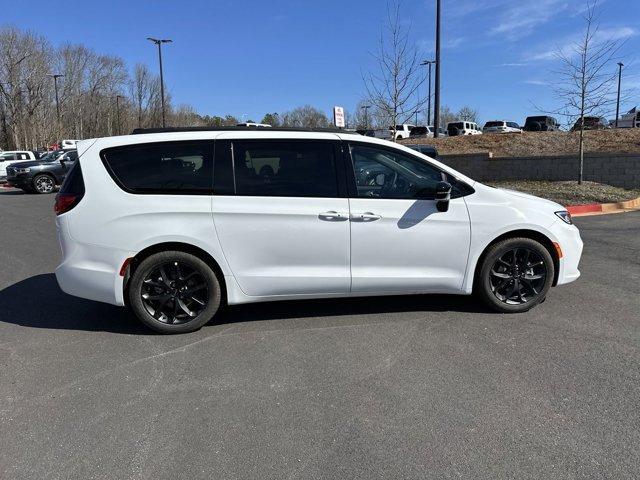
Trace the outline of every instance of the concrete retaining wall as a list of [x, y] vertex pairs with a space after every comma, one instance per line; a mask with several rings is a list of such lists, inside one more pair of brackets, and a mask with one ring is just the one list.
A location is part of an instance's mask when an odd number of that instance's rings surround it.
[[[481, 181], [520, 180], [577, 180], [579, 160], [573, 156], [501, 158], [491, 158], [486, 154], [473, 154], [469, 155], [442, 155], [439, 160], [474, 179]], [[602, 183], [625, 188], [640, 188], [640, 153], [636, 154], [590, 154], [585, 156], [584, 163], [584, 180]]]

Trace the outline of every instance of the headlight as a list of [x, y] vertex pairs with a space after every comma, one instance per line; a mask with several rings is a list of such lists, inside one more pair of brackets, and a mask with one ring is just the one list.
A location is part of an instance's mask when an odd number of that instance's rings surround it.
[[30, 168], [16, 168], [15, 171], [17, 174], [21, 174], [28, 173], [30, 172]]
[[571, 215], [568, 211], [557, 211], [559, 212], [555, 212], [555, 215], [559, 217], [561, 219], [566, 223], [568, 224], [572, 224], [572, 220]]

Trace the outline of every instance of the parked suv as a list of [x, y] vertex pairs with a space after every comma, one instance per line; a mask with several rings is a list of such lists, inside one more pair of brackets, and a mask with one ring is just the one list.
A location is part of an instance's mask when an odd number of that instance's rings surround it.
[[490, 121], [486, 122], [483, 128], [483, 133], [521, 133], [522, 131], [519, 125], [515, 122], [499, 120], [497, 121]]
[[[606, 129], [610, 128], [606, 119], [601, 117], [595, 116], [584, 116], [584, 130], [597, 130]], [[581, 128], [581, 121], [579, 118], [575, 123], [571, 129], [571, 131], [579, 131]]]
[[395, 140], [403, 139], [408, 138], [411, 134], [411, 130], [416, 127], [411, 124], [399, 124], [394, 127], [392, 126], [389, 127], [389, 131], [393, 133]]
[[67, 150], [65, 151], [56, 151], [50, 152], [38, 160], [25, 162], [14, 163], [7, 168], [7, 181], [10, 185], [27, 192], [44, 194], [51, 193], [55, 190], [56, 186], [61, 185], [66, 175], [69, 171], [71, 167], [78, 158], [77, 150]]
[[447, 124], [447, 131], [449, 136], [474, 135], [479, 135], [483, 133], [475, 122], [463, 121], [458, 122], [451, 122]]
[[546, 116], [531, 116], [526, 118], [524, 127], [523, 128], [524, 131], [556, 131], [560, 129], [559, 122], [554, 117]]
[[82, 141], [78, 145], [79, 156], [56, 198], [57, 228], [64, 258], [55, 275], [64, 292], [92, 300], [130, 307], [140, 320], [153, 329], [167, 333], [187, 332], [201, 327], [215, 315], [221, 305], [277, 300], [434, 293], [475, 294], [499, 312], [523, 312], [542, 302], [551, 287], [576, 280], [583, 243], [564, 206], [528, 195], [484, 186], [441, 163], [404, 146], [369, 137], [336, 131], [239, 128], [213, 130], [157, 129], [147, 133]]

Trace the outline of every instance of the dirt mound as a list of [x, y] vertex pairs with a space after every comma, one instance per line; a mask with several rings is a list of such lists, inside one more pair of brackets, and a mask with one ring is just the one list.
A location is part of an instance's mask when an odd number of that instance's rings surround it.
[[[469, 154], [491, 152], [494, 157], [516, 157], [573, 155], [578, 152], [579, 136], [578, 132], [522, 132], [524, 133], [489, 134], [470, 136], [445, 137], [436, 139], [430, 138], [403, 139], [402, 143], [428, 144], [436, 146], [440, 155]], [[607, 130], [585, 132], [585, 148], [587, 153], [640, 153], [640, 129], [613, 129]]]

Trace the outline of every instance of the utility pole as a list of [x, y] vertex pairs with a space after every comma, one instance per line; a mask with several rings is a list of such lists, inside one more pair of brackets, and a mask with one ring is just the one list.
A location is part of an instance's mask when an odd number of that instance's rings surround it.
[[58, 133], [60, 136], [61, 132], [61, 120], [59, 104], [58, 85], [58, 81], [57, 83], [58, 78], [65, 76], [61, 74], [47, 74], [47, 76], [52, 77], [54, 81], [55, 100], [56, 104], [56, 108], [58, 128]]
[[431, 126], [431, 112], [432, 84], [432, 79], [431, 81], [432, 73], [432, 66], [435, 62], [435, 60], [424, 60], [420, 65], [428, 65], [428, 90], [427, 113], [427, 126]]
[[156, 44], [158, 48], [159, 64], [160, 77], [161, 99], [162, 121], [162, 125], [163, 129], [166, 125], [165, 116], [165, 105], [164, 86], [163, 75], [162, 52], [161, 45], [164, 43], [170, 43], [173, 41], [170, 39], [158, 39], [150, 37], [147, 37], [147, 41], [148, 40]]
[[372, 106], [367, 104], [366, 105], [362, 105], [361, 108], [362, 109], [364, 110], [365, 124], [365, 130], [369, 130], [369, 126], [368, 109]]
[[441, 67], [441, 56], [440, 58], [441, 48], [441, 0], [436, 0], [436, 34], [435, 57], [435, 87], [434, 110], [434, 137], [439, 137], [440, 109], [440, 89]]
[[121, 98], [125, 98], [121, 95], [117, 94], [116, 97], [116, 135], [120, 135], [121, 133], [120, 122], [120, 118], [119, 101]]
[[618, 128], [619, 112], [620, 103], [621, 85], [621, 81], [622, 69], [624, 65], [621, 61], [617, 64], [619, 67], [618, 83], [617, 98], [616, 111], [615, 124], [615, 128]]

